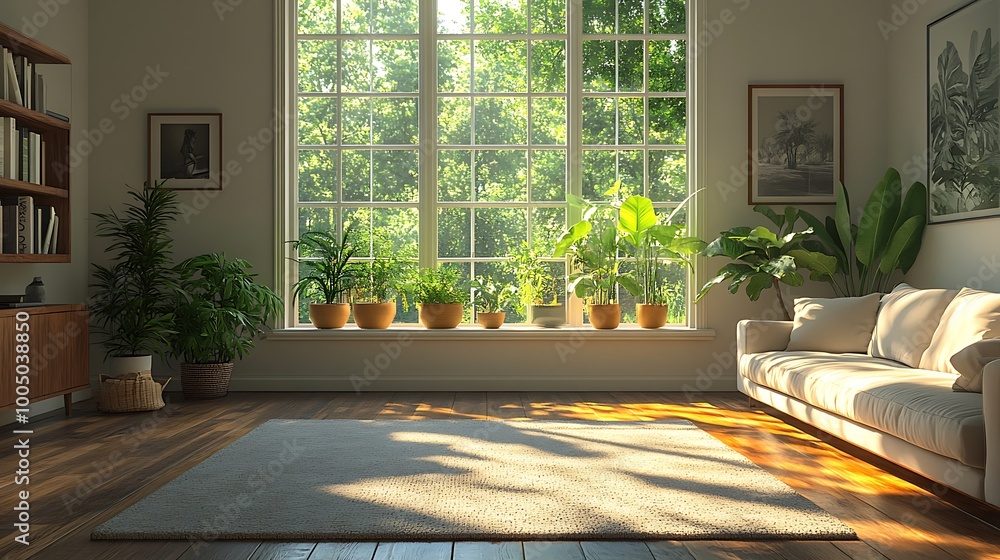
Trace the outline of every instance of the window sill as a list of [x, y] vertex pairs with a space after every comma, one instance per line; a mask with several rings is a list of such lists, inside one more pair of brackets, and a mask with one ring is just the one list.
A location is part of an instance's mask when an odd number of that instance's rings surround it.
[[634, 325], [623, 325], [616, 329], [599, 330], [588, 327], [563, 327], [550, 329], [530, 326], [519, 326], [505, 325], [499, 329], [489, 330], [476, 325], [464, 325], [454, 329], [429, 329], [408, 325], [395, 325], [386, 330], [366, 330], [351, 326], [340, 329], [291, 328], [274, 330], [266, 335], [266, 339], [280, 341], [333, 340], [355, 341], [364, 340], [397, 340], [404, 337], [411, 340], [446, 341], [474, 340], [537, 341], [593, 339], [598, 340], [666, 340], [707, 341], [714, 340], [716, 334], [714, 329], [697, 329], [685, 327], [666, 327], [658, 329], [644, 329]]

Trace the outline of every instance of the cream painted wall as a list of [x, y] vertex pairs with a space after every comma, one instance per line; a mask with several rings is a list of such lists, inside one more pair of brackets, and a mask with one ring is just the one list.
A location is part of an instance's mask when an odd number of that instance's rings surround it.
[[[149, 1], [103, 0], [90, 6], [91, 57], [102, 62], [91, 71], [91, 123], [111, 118], [116, 127], [92, 156], [90, 205], [93, 211], [121, 201], [125, 182], [140, 184], [145, 173], [146, 112], [218, 111], [224, 113], [224, 159], [237, 161], [243, 170], [218, 197], [176, 229], [176, 257], [221, 249], [255, 262], [264, 282], [274, 280], [273, 210], [274, 206], [273, 153], [264, 153], [246, 162], [238, 146], [270, 125], [273, 106], [273, 9], [269, 1], [242, 2], [220, 20], [211, 3], [200, 0]], [[705, 236], [734, 225], [760, 223], [746, 203], [744, 179], [731, 175], [746, 162], [746, 85], [751, 82], [842, 82], [846, 84], [846, 180], [863, 195], [883, 169], [887, 139], [883, 122], [886, 109], [885, 46], [875, 24], [885, 6], [865, 0], [709, 0], [699, 25], [707, 68], [704, 84], [707, 109], [702, 202], [707, 206]], [[568, 341], [415, 341], [404, 348], [365, 390], [499, 389], [574, 390], [675, 389], [728, 390], [735, 387], [732, 348], [738, 319], [774, 315], [770, 293], [754, 304], [719, 290], [704, 301], [707, 326], [719, 332], [714, 341], [610, 341], [591, 335]], [[382, 340], [357, 342], [268, 340], [236, 368], [233, 389], [273, 390], [352, 389], [349, 379], [385, 352]], [[148, 65], [170, 73], [128, 119], [118, 121], [110, 103], [141, 80]], [[813, 286], [797, 293], [825, 293], [824, 286]], [[189, 194], [180, 199], [193, 208], [197, 201]], [[723, 197], [729, 183], [737, 192]], [[103, 245], [93, 239], [95, 256]]]
[[[968, 0], [928, 0], [919, 2], [889, 2], [890, 10], [885, 19], [888, 50], [887, 68], [889, 105], [888, 128], [892, 133], [889, 139], [888, 159], [890, 164], [897, 166], [908, 181], [927, 181], [927, 55], [926, 36], [928, 24], [966, 4]], [[925, 235], [923, 247], [918, 261], [906, 278], [916, 286], [957, 288], [964, 286], [1000, 291], [1000, 247], [996, 242], [1000, 228], [1000, 218], [930, 225]]]
[[[59, 70], [60, 79], [71, 85], [71, 92], [50, 91], [50, 104], [71, 111], [72, 120], [71, 145], [87, 142], [85, 133], [89, 128], [88, 78], [89, 74], [88, 27], [89, 0], [46, 2], [44, 8], [39, 1], [25, 0], [4, 0], [0, 5], [0, 21], [44, 43], [68, 56], [73, 62], [71, 71]], [[41, 276], [45, 282], [47, 301], [54, 303], [83, 303], [87, 297], [89, 242], [87, 223], [89, 184], [89, 160], [83, 157], [71, 172], [72, 240], [72, 262], [68, 264], [0, 264], [0, 293], [21, 293], [34, 276]], [[32, 414], [39, 414], [62, 406], [62, 398], [32, 404]], [[89, 398], [89, 391], [76, 394], [76, 399]], [[8, 421], [8, 414], [0, 414], [0, 423]], [[42, 73], [58, 70], [43, 68]]]

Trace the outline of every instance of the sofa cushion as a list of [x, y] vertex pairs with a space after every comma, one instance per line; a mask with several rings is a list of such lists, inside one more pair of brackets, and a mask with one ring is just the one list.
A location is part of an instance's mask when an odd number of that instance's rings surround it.
[[875, 328], [868, 353], [874, 357], [890, 359], [914, 368], [919, 367], [922, 355], [929, 345], [944, 312], [949, 304], [958, 294], [958, 290], [931, 289], [920, 290], [902, 282], [890, 293], [882, 296]]
[[959, 391], [983, 393], [983, 370], [988, 363], [1000, 359], [1000, 339], [988, 339], [976, 342], [955, 354], [951, 359], [951, 364], [960, 374], [953, 386], [953, 390]]
[[956, 376], [940, 372], [908, 368], [889, 360], [850, 354], [836, 355], [814, 352], [769, 352], [742, 356], [740, 372], [753, 382], [771, 388], [828, 411], [890, 434], [918, 446], [977, 468], [985, 468], [986, 448], [982, 394], [953, 392], [952, 385]]
[[1000, 294], [963, 288], [949, 304], [944, 313], [927, 349], [922, 356], [919, 365], [921, 369], [933, 370], [956, 374], [960, 373], [951, 363], [951, 358], [957, 353], [971, 344], [980, 340], [1000, 337]]
[[799, 298], [795, 300], [794, 324], [787, 349], [791, 351], [817, 351], [835, 353], [866, 353], [871, 340], [879, 305], [879, 294], [872, 294], [863, 297], [827, 298]]

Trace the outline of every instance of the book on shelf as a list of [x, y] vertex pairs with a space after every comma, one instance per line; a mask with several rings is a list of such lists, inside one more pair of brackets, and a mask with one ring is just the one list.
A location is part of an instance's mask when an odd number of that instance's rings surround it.
[[69, 117], [56, 112], [51, 110], [46, 110], [44, 113], [49, 116], [65, 122], [71, 122]]
[[22, 106], [23, 102], [20, 91], [20, 86], [17, 75], [16, 67], [12, 53], [8, 50], [4, 48], [4, 66], [6, 71], [8, 84], [8, 95], [7, 100]]
[[36, 208], [35, 237], [35, 252], [39, 254], [50, 254], [51, 243], [55, 225], [56, 213], [54, 206], [41, 205]]
[[17, 197], [5, 197], [0, 199], [0, 216], [2, 216], [2, 227], [0, 227], [0, 251], [4, 254], [17, 254], [17, 225], [18, 221], [17, 214]]
[[53, 219], [52, 234], [50, 248], [50, 254], [58, 254], [58, 249], [59, 227], [60, 219], [58, 215], [54, 215]]
[[34, 77], [33, 91], [34, 95], [33, 100], [33, 109], [38, 112], [45, 114], [47, 107], [47, 91], [44, 76], [41, 74], [36, 73]]
[[18, 140], [16, 124], [16, 120], [11, 117], [2, 117], [0, 120], [0, 176], [7, 178], [15, 179], [19, 177], [18, 162]]
[[17, 219], [17, 254], [32, 254], [34, 247], [34, 199], [30, 196], [18, 196]]

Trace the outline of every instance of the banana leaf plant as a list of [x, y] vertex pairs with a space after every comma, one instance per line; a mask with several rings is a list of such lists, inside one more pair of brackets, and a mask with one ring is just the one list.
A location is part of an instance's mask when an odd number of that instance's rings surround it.
[[822, 221], [808, 212], [800, 211], [800, 216], [814, 231], [816, 238], [805, 243], [806, 248], [834, 257], [836, 266], [831, 269], [818, 266], [812, 255], [795, 254], [800, 263], [814, 270], [812, 279], [828, 282], [839, 296], [860, 296], [888, 291], [889, 283], [896, 271], [908, 272], [915, 262], [920, 250], [928, 215], [927, 189], [921, 182], [914, 183], [903, 196], [901, 179], [897, 170], [889, 168], [870, 196], [856, 225], [851, 215], [848, 193], [841, 183], [837, 185], [835, 215]]
[[753, 209], [768, 218], [776, 226], [777, 232], [773, 232], [766, 227], [736, 227], [724, 232], [707, 246], [703, 254], [709, 257], [722, 256], [734, 261], [722, 267], [715, 276], [704, 285], [696, 299], [698, 302], [715, 286], [729, 280], [728, 292], [736, 294], [743, 285], [750, 301], [757, 301], [764, 289], [773, 288], [786, 320], [791, 319], [781, 291], [781, 284], [796, 287], [804, 284], [804, 278], [799, 271], [800, 267], [810, 270], [814, 275], [818, 273], [826, 274], [835, 269], [836, 261], [834, 257], [819, 252], [807, 250], [802, 243], [814, 233], [812, 228], [794, 232], [801, 211], [793, 207], [787, 207], [782, 216], [767, 207], [758, 206]]

